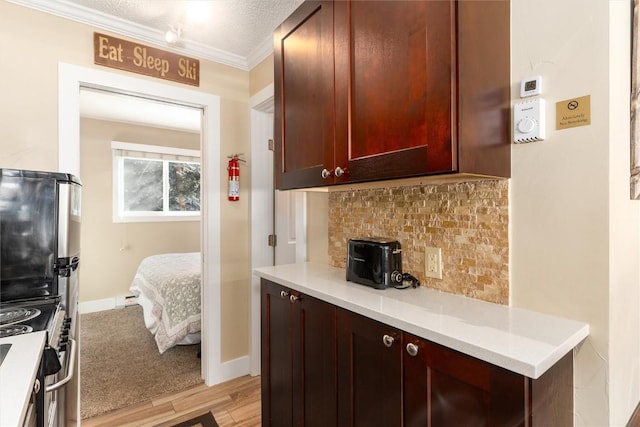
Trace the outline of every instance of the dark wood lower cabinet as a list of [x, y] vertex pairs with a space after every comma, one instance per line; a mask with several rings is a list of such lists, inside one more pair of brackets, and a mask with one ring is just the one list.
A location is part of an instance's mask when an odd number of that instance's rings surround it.
[[263, 279], [262, 284], [262, 404], [263, 426], [417, 427], [480, 426], [512, 427], [519, 426], [571, 426], [573, 422], [573, 370], [572, 353], [568, 354], [539, 378], [534, 380], [407, 333], [393, 327], [288, 289]]
[[271, 420], [280, 420], [275, 425], [286, 427], [292, 425], [293, 386], [292, 373], [292, 363], [293, 351], [292, 347], [293, 321], [293, 315], [289, 299], [280, 295], [281, 287], [271, 283], [263, 283], [261, 293], [261, 335], [262, 411], [263, 425], [271, 425]]
[[338, 402], [339, 426], [359, 426], [363, 427], [382, 426], [389, 427], [402, 426], [402, 352], [401, 331], [384, 324], [347, 311], [338, 309]]
[[349, 427], [438, 426], [513, 426], [524, 425], [526, 379], [521, 376], [406, 333], [381, 323], [345, 310], [338, 310], [338, 379], [339, 389], [338, 400], [339, 426]]
[[262, 425], [278, 427], [297, 426], [323, 427], [336, 425], [337, 416], [336, 339], [336, 307], [324, 302], [290, 290], [274, 283], [263, 280], [261, 292], [262, 342]]
[[525, 392], [529, 380], [520, 375], [419, 338], [405, 333], [403, 337], [404, 352], [403, 357], [404, 387], [404, 426], [516, 426], [525, 425], [525, 407], [527, 403]]

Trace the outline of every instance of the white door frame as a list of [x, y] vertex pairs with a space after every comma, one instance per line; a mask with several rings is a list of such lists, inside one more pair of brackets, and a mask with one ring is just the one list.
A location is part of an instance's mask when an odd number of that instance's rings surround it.
[[[250, 358], [250, 375], [260, 375], [261, 352], [260, 279], [253, 274], [253, 269], [274, 264], [274, 252], [267, 244], [267, 235], [274, 232], [274, 204], [273, 159], [274, 153], [265, 151], [265, 145], [268, 139], [273, 137], [273, 116], [274, 84], [272, 83], [251, 97], [249, 103], [251, 122], [251, 199], [250, 203], [251, 215], [251, 253], [250, 328], [249, 346]], [[292, 192], [290, 203], [295, 203], [295, 210], [296, 262], [306, 261], [306, 193], [301, 191]]]
[[273, 153], [265, 149], [265, 145], [268, 139], [273, 137], [273, 107], [274, 85], [271, 84], [250, 98], [249, 103], [251, 122], [251, 195], [250, 203], [251, 217], [251, 256], [250, 325], [249, 349], [250, 355], [250, 375], [259, 375], [261, 359], [260, 322], [260, 285], [259, 278], [252, 273], [255, 268], [272, 265], [274, 261], [274, 251], [267, 243], [267, 235], [273, 232], [273, 215], [274, 209], [273, 191], [274, 187], [273, 176]]
[[221, 363], [220, 241], [220, 202], [221, 198], [220, 181], [220, 97], [211, 94], [109, 72], [59, 62], [58, 73], [58, 170], [80, 176], [80, 87], [90, 87], [103, 89], [200, 108], [203, 112], [201, 135], [202, 165], [203, 172], [202, 181], [202, 263], [202, 345], [201, 374], [206, 384], [210, 386], [238, 376], [229, 365]]

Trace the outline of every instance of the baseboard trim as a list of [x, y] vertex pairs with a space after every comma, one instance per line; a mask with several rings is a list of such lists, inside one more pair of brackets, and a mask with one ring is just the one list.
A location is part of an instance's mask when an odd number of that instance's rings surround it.
[[220, 371], [215, 377], [212, 384], [206, 384], [210, 386], [214, 385], [240, 377], [249, 374], [250, 370], [250, 359], [248, 355], [239, 358], [224, 362], [220, 366]]
[[116, 308], [116, 298], [106, 298], [104, 299], [87, 301], [78, 303], [78, 310], [80, 314], [90, 313], [95, 312], [108, 310]]
[[78, 309], [80, 314], [96, 312], [132, 306], [137, 304], [137, 298], [132, 295], [122, 295], [111, 298], [96, 300], [87, 301], [78, 303]]

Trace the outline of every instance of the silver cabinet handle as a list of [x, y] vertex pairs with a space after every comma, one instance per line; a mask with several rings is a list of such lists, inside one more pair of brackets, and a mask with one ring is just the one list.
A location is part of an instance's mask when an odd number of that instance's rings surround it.
[[335, 176], [338, 177], [342, 176], [345, 172], [345, 170], [338, 166], [338, 167], [335, 168]]
[[289, 293], [283, 290], [280, 293], [280, 297], [283, 299], [287, 298], [289, 295]]
[[291, 294], [289, 298], [291, 303], [293, 303], [298, 300], [299, 300], [299, 297], [295, 295]]
[[409, 355], [414, 357], [417, 356], [419, 348], [416, 344], [412, 343], [408, 343], [406, 347], [407, 352]]
[[331, 175], [331, 171], [330, 171], [325, 168], [325, 169], [322, 170], [321, 175], [323, 179], [326, 179], [330, 177]]
[[70, 356], [68, 362], [66, 366], [67, 372], [66, 376], [61, 380], [49, 386], [45, 387], [45, 392], [47, 393], [51, 392], [60, 388], [66, 384], [70, 381], [74, 374], [74, 369], [76, 354], [76, 341], [70, 338], [69, 342], [71, 345], [70, 352]]
[[39, 379], [36, 379], [34, 383], [33, 392], [35, 394], [36, 394], [40, 391], [41, 387], [41, 383]]
[[384, 345], [389, 348], [390, 347], [392, 346], [394, 341], [394, 337], [385, 334], [382, 338], [383, 342]]

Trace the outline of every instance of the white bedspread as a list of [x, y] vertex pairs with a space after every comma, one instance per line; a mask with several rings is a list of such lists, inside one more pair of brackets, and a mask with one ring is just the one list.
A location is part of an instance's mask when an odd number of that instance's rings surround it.
[[200, 332], [201, 326], [201, 303], [200, 299], [201, 279], [201, 270], [200, 253], [173, 253], [150, 256], [142, 260], [130, 287], [130, 291], [141, 300], [141, 304], [145, 312], [145, 324], [154, 336], [160, 353], [164, 352], [175, 345], [186, 342], [194, 342], [187, 337]]

